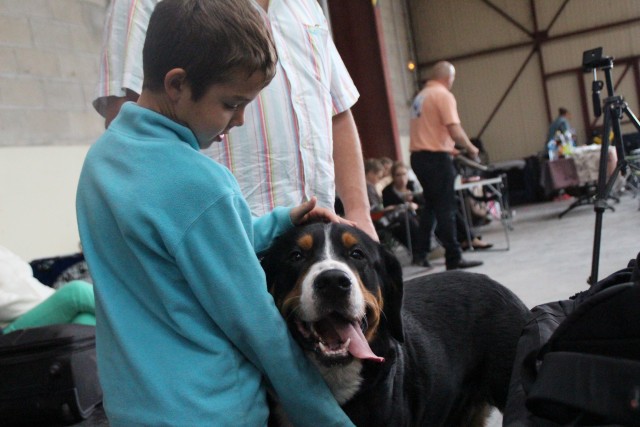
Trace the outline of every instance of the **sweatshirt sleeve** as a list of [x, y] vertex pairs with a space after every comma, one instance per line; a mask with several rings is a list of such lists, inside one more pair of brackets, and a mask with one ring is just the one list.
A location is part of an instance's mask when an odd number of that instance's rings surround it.
[[281, 207], [277, 207], [271, 212], [262, 216], [252, 218], [253, 228], [254, 244], [255, 252], [258, 253], [267, 249], [275, 238], [293, 226], [290, 217], [291, 208]]
[[[353, 425], [337, 403], [317, 369], [308, 360], [290, 334], [267, 289], [264, 273], [255, 255], [255, 250], [249, 237], [252, 228], [260, 225], [241, 209], [234, 197], [224, 197], [199, 217], [182, 240], [176, 254], [176, 258], [196, 297], [213, 320], [223, 331], [228, 338], [265, 376], [277, 394], [290, 420], [297, 426], [349, 426]], [[261, 242], [268, 235], [278, 231], [278, 227], [268, 221], [282, 222], [275, 218], [289, 212], [285, 209], [276, 213], [262, 225], [270, 224], [274, 228], [260, 237]]]

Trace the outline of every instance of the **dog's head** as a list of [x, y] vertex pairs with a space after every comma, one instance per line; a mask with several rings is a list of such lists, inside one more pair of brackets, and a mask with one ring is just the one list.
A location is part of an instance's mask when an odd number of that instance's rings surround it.
[[340, 224], [323, 224], [317, 223], [293, 229], [276, 240], [273, 245], [264, 255], [262, 265], [265, 271], [269, 290], [295, 338], [301, 345], [319, 364], [327, 366], [345, 365], [356, 359], [383, 360], [372, 352], [370, 345], [384, 334], [403, 342], [403, 330], [401, 318], [402, 288], [402, 274], [400, 265], [396, 258], [358, 229]]

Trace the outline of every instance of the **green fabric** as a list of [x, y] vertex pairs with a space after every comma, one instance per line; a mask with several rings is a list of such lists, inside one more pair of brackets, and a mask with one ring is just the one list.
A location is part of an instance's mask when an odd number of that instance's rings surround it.
[[94, 300], [93, 285], [83, 281], [77, 280], [68, 283], [61, 287], [57, 291], [44, 301], [15, 320], [4, 329], [3, 333], [8, 333], [16, 330], [53, 324], [76, 323], [88, 325], [95, 325], [95, 308]]

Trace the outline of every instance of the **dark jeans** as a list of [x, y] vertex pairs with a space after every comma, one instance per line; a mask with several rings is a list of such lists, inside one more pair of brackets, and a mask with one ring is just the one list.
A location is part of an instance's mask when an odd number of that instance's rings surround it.
[[456, 218], [457, 206], [454, 185], [456, 171], [451, 157], [448, 153], [440, 152], [419, 151], [411, 154], [411, 166], [423, 188], [425, 201], [425, 207], [421, 221], [427, 241], [425, 247], [430, 247], [431, 231], [435, 223], [435, 232], [445, 249], [445, 260], [447, 266], [454, 266], [461, 260], [461, 249], [457, 238], [456, 225]]

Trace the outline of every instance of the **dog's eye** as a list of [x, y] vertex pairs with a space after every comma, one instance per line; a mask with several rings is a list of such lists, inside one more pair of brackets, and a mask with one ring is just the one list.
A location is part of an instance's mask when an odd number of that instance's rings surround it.
[[355, 249], [350, 252], [350, 257], [356, 260], [361, 260], [365, 258], [364, 252], [362, 250], [358, 249]]
[[299, 251], [292, 251], [289, 255], [289, 261], [296, 262], [294, 261], [299, 261], [303, 259], [303, 254]]

